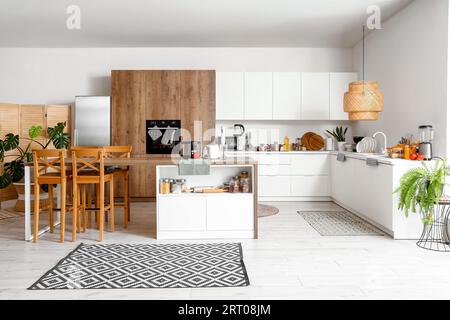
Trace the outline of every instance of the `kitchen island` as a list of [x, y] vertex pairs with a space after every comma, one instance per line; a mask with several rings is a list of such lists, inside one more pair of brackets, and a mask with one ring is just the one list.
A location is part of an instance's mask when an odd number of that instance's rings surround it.
[[[156, 171], [157, 184], [156, 209], [157, 239], [194, 239], [257, 238], [257, 161], [247, 157], [237, 157], [211, 161], [210, 173], [206, 175], [179, 175], [177, 163], [156, 165]], [[185, 179], [188, 187], [205, 187], [218, 186], [229, 181], [233, 176], [237, 176], [243, 171], [247, 171], [249, 179], [249, 193], [240, 192], [236, 193], [224, 192], [197, 192], [163, 193], [159, 184], [160, 179]]]

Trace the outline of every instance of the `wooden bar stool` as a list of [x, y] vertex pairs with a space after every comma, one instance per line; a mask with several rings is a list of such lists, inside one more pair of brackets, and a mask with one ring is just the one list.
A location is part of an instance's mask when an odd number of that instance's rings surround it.
[[[123, 203], [114, 203], [114, 207], [122, 207], [124, 211], [123, 219], [124, 219], [123, 225], [126, 229], [130, 220], [130, 208], [129, 185], [129, 166], [122, 166], [124, 167], [111, 168], [111, 172], [113, 173], [115, 178], [118, 177], [122, 177], [124, 182], [124, 186]], [[102, 148], [104, 149], [106, 158], [131, 158], [132, 146], [106, 146]]]
[[[104, 162], [104, 152], [102, 148], [86, 148], [78, 147], [72, 149], [72, 160], [73, 182], [73, 210], [77, 212], [80, 211], [83, 221], [83, 230], [86, 230], [86, 211], [97, 211], [97, 220], [99, 224], [99, 241], [103, 241], [104, 217], [109, 211], [110, 217], [110, 231], [114, 232], [114, 198], [113, 173], [105, 173]], [[86, 207], [85, 186], [91, 184], [95, 184], [97, 193], [96, 208], [92, 208]], [[110, 190], [110, 200], [109, 204], [105, 204], [105, 187], [107, 182], [109, 182]], [[79, 209], [78, 191], [81, 191], [81, 205]]]
[[[60, 242], [64, 242], [66, 205], [66, 198], [67, 182], [71, 180], [71, 173], [67, 174], [65, 164], [65, 159], [67, 155], [67, 150], [63, 149], [59, 149], [55, 150], [33, 150], [34, 174], [34, 193], [35, 197], [34, 206], [34, 242], [37, 242], [38, 237], [39, 217], [40, 213], [39, 200], [40, 185], [48, 185], [49, 203], [49, 213], [50, 231], [52, 234], [54, 230], [53, 215], [53, 210], [60, 210], [61, 221], [60, 230]], [[53, 208], [53, 185], [60, 184], [61, 185], [60, 192], [61, 208]], [[76, 222], [77, 220], [76, 211], [73, 211], [73, 218], [72, 241], [76, 241]]]

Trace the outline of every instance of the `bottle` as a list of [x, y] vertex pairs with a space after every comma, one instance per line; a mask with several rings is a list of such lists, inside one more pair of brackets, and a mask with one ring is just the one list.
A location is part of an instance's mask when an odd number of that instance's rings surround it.
[[410, 149], [409, 145], [405, 145], [404, 148], [404, 159], [409, 160], [410, 158], [410, 153], [411, 149]]
[[284, 151], [290, 151], [290, 146], [289, 137], [287, 136], [285, 136], [284, 141]]

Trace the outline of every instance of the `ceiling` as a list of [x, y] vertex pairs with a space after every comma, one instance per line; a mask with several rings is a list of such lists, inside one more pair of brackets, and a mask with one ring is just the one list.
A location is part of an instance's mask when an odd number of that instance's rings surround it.
[[[352, 47], [361, 39], [361, 28], [367, 16], [366, 7], [374, 4], [380, 6], [383, 22], [413, 0], [0, 0], [0, 47]], [[74, 4], [81, 8], [81, 30], [70, 30], [66, 28], [67, 7]]]

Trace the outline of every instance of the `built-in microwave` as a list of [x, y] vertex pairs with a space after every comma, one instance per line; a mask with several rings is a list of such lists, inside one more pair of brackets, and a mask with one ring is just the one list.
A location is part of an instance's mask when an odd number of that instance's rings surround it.
[[146, 154], [171, 154], [174, 147], [176, 147], [180, 142], [181, 120], [146, 120]]

